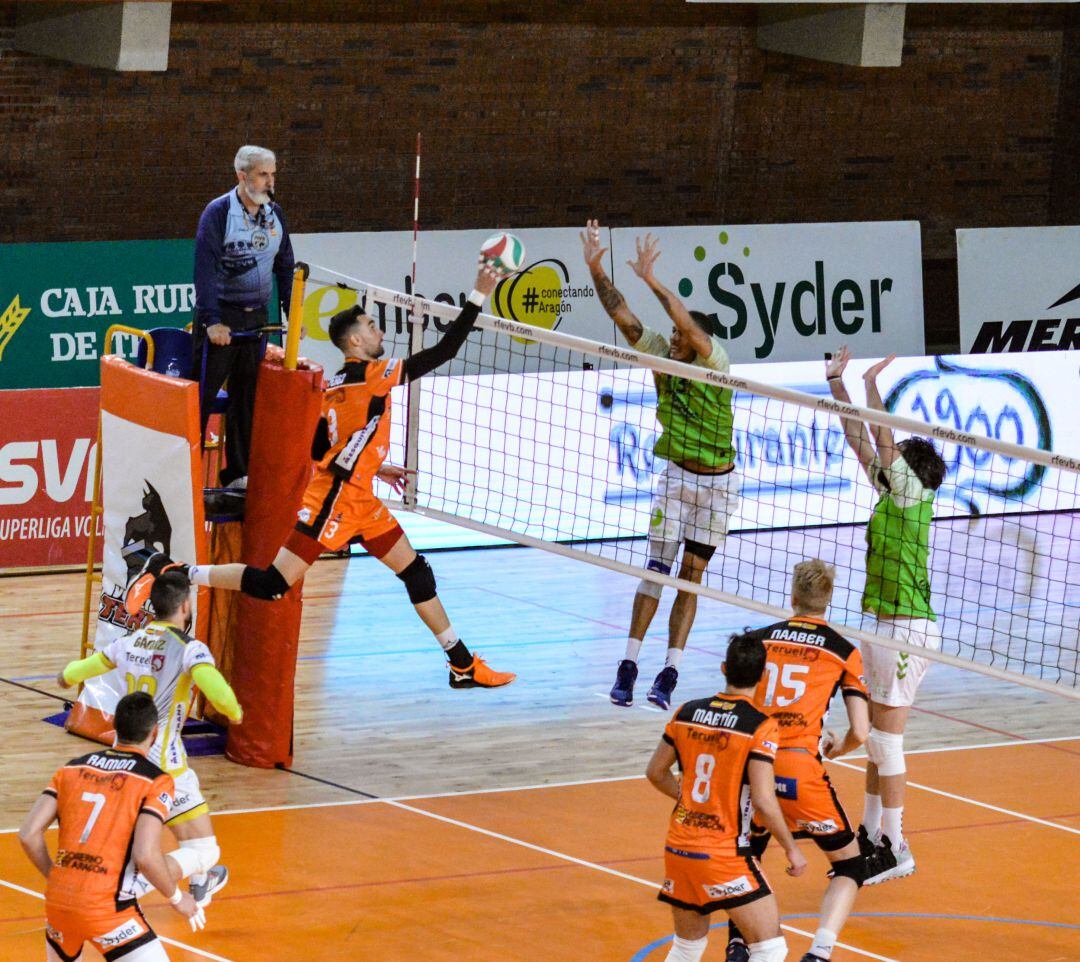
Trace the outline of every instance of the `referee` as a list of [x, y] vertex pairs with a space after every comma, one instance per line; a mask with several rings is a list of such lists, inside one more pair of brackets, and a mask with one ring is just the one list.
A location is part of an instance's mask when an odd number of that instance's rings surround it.
[[278, 299], [284, 315], [290, 303], [294, 258], [288, 228], [281, 208], [273, 199], [277, 158], [271, 150], [248, 144], [239, 148], [234, 161], [238, 184], [236, 188], [210, 202], [201, 214], [196, 235], [194, 276], [196, 297], [192, 379], [202, 379], [205, 351], [205, 375], [201, 390], [201, 417], [203, 438], [214, 400], [227, 378], [230, 401], [226, 415], [225, 464], [220, 477], [221, 485], [246, 490], [256, 385], [261, 356], [259, 337], [233, 338], [236, 334], [252, 331], [267, 324], [273, 277], [277, 278]]

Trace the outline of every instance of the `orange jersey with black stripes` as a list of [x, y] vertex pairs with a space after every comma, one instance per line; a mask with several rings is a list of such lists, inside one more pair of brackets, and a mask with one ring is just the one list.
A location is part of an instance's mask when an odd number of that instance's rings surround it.
[[767, 652], [766, 669], [755, 695], [755, 702], [778, 722], [781, 748], [804, 748], [816, 755], [825, 715], [836, 691], [868, 698], [861, 653], [857, 648], [826, 624], [823, 619], [799, 616], [750, 633], [763, 641]]
[[391, 390], [403, 382], [404, 366], [400, 360], [369, 361], [347, 358], [344, 367], [327, 382], [324, 390], [322, 413], [330, 447], [318, 462], [318, 467], [332, 472], [345, 480], [370, 488], [372, 479], [389, 454], [391, 419]]
[[675, 749], [682, 775], [680, 798], [671, 816], [667, 844], [672, 849], [729, 856], [750, 854], [750, 827], [752, 815], [748, 767], [751, 759], [756, 758], [772, 763], [778, 747], [778, 730], [776, 721], [757, 708], [748, 697], [719, 694], [712, 697], [688, 702], [680, 707], [666, 727], [662, 738]]
[[82, 916], [111, 915], [136, 897], [133, 888], [136, 873], [131, 857], [136, 821], [145, 812], [166, 822], [174, 791], [174, 780], [134, 748], [103, 749], [75, 759], [56, 772], [44, 793], [56, 798], [59, 827], [58, 848], [46, 887], [46, 901], [54, 907], [77, 909]]

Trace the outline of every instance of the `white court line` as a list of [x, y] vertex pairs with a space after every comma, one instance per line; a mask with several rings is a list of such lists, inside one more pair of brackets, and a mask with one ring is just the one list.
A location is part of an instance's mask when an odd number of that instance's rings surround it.
[[[395, 801], [387, 801], [391, 806], [460, 828], [537, 852], [563, 861], [622, 879], [646, 887], [655, 892], [658, 888], [656, 882], [640, 878], [603, 865], [585, 860], [475, 825]], [[898, 961], [837, 941], [837, 946], [867, 958], [887, 962]], [[812, 940], [815, 934], [782, 923], [781, 928]]]
[[[374, 798], [353, 798], [343, 800], [236, 809], [216, 810], [212, 812], [213, 817], [246, 814], [256, 814], [285, 811], [364, 805], [381, 802], [410, 801], [526, 791], [628, 781], [645, 778], [643, 773], [535, 784], [519, 786], [496, 787]], [[904, 754], [922, 754], [1061, 742], [1079, 740], [1080, 736], [1061, 736], [1004, 742], [958, 746], [945, 746], [911, 750]], [[0, 828], [0, 835], [17, 833], [18, 828]], [[845, 756], [850, 759], [859, 759], [867, 757], [861, 754]]]
[[[990, 804], [911, 781], [906, 781], [907, 787], [919, 789], [930, 793], [1020, 819], [1044, 826], [1073, 834], [1080, 835], [1080, 829], [1075, 828]], [[831, 763], [862, 773], [866, 769], [837, 759], [832, 759]]]
[[[1080, 736], [1058, 736], [1034, 739], [1019, 738], [1008, 741], [952, 746], [935, 747], [918, 749], [905, 749], [903, 754], [908, 755], [925, 754], [982, 749], [1062, 742], [1080, 740]], [[864, 759], [868, 757], [863, 753], [843, 756], [848, 759]]]
[[[165, 943], [211, 960], [215, 962], [233, 962], [226, 958], [169, 938], [157, 933], [158, 939]], [[15, 891], [41, 900], [45, 898], [44, 894], [35, 891], [7, 881], [0, 878], [0, 885]]]

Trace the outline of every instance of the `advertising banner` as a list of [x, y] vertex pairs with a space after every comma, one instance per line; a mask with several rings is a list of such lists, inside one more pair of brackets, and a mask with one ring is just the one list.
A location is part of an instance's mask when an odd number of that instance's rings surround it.
[[651, 231], [658, 239], [661, 256], [655, 266], [655, 275], [691, 309], [705, 312], [733, 362], [815, 360], [844, 341], [857, 356], [919, 356], [925, 352], [920, 228], [917, 222], [886, 222], [638, 228], [619, 228], [611, 230], [613, 279], [642, 323], [663, 333], [672, 325], [655, 296], [626, 264], [636, 257], [635, 239]]
[[[86, 564], [97, 447], [98, 388], [0, 391], [0, 569]], [[97, 535], [101, 535], [101, 518], [97, 518]]]
[[[648, 529], [651, 499], [664, 464], [652, 454], [660, 426], [655, 417], [656, 395], [650, 372], [641, 369], [458, 378], [465, 384], [423, 392], [419, 504], [546, 540], [611, 539], [644, 535]], [[1072, 456], [1080, 455], [1080, 420], [1074, 415], [1080, 377], [1068, 353], [1026, 358], [921, 357], [897, 359], [878, 379], [888, 411], [933, 425]], [[733, 437], [742, 484], [741, 506], [731, 523], [732, 532], [867, 521], [877, 497], [846, 450], [842, 424], [833, 414], [736, 392]], [[936, 442], [949, 471], [935, 501], [936, 518], [1080, 508], [1080, 476], [975, 449]], [[827, 397], [822, 362], [734, 365], [732, 375]], [[413, 519], [409, 538], [424, 546], [427, 524], [432, 542], [447, 546], [447, 533], [433, 522]], [[860, 375], [873, 360], [852, 360], [848, 370], [856, 404], [863, 404]], [[490, 543], [489, 539], [463, 530], [457, 545]], [[456, 417], [445, 419], [447, 400], [452, 400]]]
[[[595, 295], [590, 275], [582, 257], [578, 228], [533, 228], [515, 231], [526, 247], [526, 261], [522, 272], [500, 284], [485, 308], [487, 312], [532, 325], [610, 343], [616, 337], [616, 329]], [[307, 333], [301, 352], [333, 373], [341, 366], [341, 355], [329, 341], [328, 324], [333, 314], [357, 304], [357, 292], [339, 286], [321, 267], [358, 280], [411, 294], [412, 232], [316, 234], [298, 234], [293, 237], [296, 258], [313, 266], [304, 301], [304, 321]], [[492, 230], [423, 232], [419, 242], [417, 290], [427, 299], [463, 306], [475, 280], [479, 250]], [[370, 310], [386, 333], [386, 354], [406, 355], [409, 346], [406, 310], [375, 303]], [[503, 359], [505, 372], [543, 369], [552, 349], [531, 342], [515, 341], [519, 348]], [[425, 317], [425, 347], [434, 344], [450, 321]], [[467, 373], [461, 359], [439, 368], [439, 374]]]
[[957, 246], [961, 351], [972, 354], [1061, 350], [1080, 350], [1080, 227], [1049, 227], [1039, 228], [958, 229]]
[[[20, 244], [0, 245], [0, 388], [33, 388], [91, 386], [99, 384], [99, 357], [108, 351], [103, 341], [108, 327], [117, 323], [141, 329], [184, 326], [192, 320], [194, 299], [193, 272], [194, 240], [161, 240], [155, 241]], [[113, 350], [130, 359], [136, 355], [138, 338], [132, 335], [118, 335]]]

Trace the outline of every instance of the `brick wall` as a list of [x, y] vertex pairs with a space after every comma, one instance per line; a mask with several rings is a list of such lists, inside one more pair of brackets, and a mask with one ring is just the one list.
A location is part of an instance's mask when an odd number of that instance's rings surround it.
[[1048, 222], [1055, 225], [1080, 224], [1080, 10], [1073, 6], [1070, 10], [1063, 40], [1063, 63], [1060, 88], [1061, 92], [1059, 110], [1055, 130], [1054, 172]]
[[[982, 9], [909, 6], [903, 67], [861, 70], [764, 52], [754, 45], [756, 14], [746, 6], [687, 5], [680, 0], [549, 2], [261, 2], [174, 5], [170, 67], [166, 74], [121, 75], [11, 52], [14, 4], [0, 2], [0, 178], [0, 241], [172, 237], [190, 235], [204, 202], [232, 184], [231, 156], [239, 142], [264, 143], [280, 153], [280, 196], [295, 230], [387, 229], [410, 225], [414, 132], [426, 134], [422, 221], [430, 228], [577, 224], [592, 213], [613, 224], [726, 223], [909, 218], [921, 220], [927, 260], [952, 261], [955, 227], [1046, 223], [1051, 209], [1076, 212], [1078, 88], [1062, 95], [1063, 77], [1080, 75], [1076, 15], [1053, 6]], [[950, 321], [927, 299], [932, 326]]]

